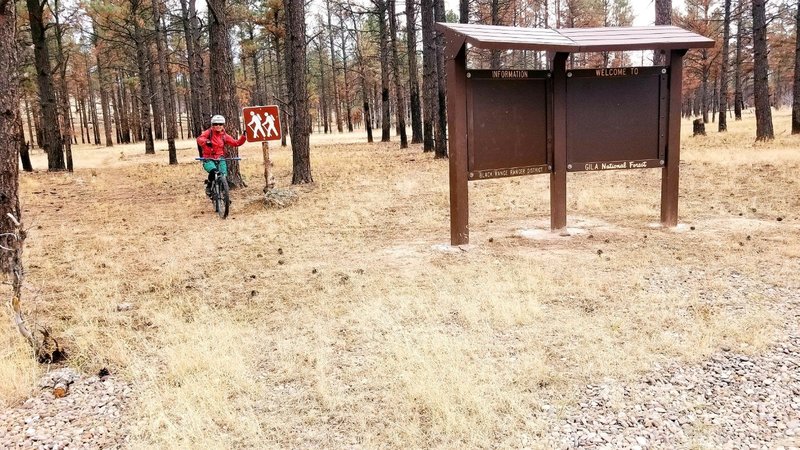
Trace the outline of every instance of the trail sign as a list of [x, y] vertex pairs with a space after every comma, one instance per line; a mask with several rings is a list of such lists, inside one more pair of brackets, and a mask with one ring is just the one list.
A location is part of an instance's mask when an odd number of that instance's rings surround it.
[[274, 140], [281, 140], [281, 129], [279, 119], [279, 110], [277, 105], [270, 105], [268, 106], [255, 106], [243, 108], [243, 123], [245, 126], [246, 142], [258, 142]]

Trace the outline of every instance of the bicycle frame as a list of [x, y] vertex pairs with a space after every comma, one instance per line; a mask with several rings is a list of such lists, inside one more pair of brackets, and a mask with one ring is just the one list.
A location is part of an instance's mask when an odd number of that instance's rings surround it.
[[221, 218], [226, 218], [229, 212], [230, 201], [228, 184], [226, 174], [223, 174], [219, 169], [220, 161], [227, 160], [242, 160], [238, 157], [233, 158], [195, 158], [195, 160], [204, 161], [213, 161], [216, 169], [214, 171], [214, 177], [211, 186], [211, 199], [214, 211], [218, 213]]

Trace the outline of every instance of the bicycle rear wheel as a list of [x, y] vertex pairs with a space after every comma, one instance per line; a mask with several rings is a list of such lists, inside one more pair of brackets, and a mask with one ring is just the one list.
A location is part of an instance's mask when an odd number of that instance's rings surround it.
[[229, 189], [226, 177], [220, 175], [215, 182], [216, 195], [215, 200], [215, 210], [223, 220], [228, 216], [230, 204]]

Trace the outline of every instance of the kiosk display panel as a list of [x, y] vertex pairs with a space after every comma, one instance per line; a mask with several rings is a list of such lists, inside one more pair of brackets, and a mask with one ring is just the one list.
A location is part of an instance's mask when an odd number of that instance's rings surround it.
[[667, 113], [667, 69], [662, 67], [626, 67], [583, 70], [568, 70], [566, 87], [567, 171], [590, 171], [616, 169], [659, 168], [664, 165], [665, 140]]
[[550, 172], [550, 162], [548, 158], [548, 95], [549, 73], [545, 71], [521, 70], [468, 70], [466, 82], [468, 121], [467, 142], [469, 180], [473, 180], [545, 173]]

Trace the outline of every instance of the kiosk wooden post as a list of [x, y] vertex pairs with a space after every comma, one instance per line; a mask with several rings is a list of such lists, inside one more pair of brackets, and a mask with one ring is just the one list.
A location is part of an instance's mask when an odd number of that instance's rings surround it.
[[680, 146], [681, 104], [682, 80], [682, 59], [687, 50], [672, 50], [669, 59], [669, 69], [670, 73], [669, 86], [669, 109], [667, 145], [665, 159], [665, 164], [662, 170], [661, 208], [661, 225], [667, 227], [677, 226], [678, 218]]
[[446, 48], [448, 85], [447, 94], [448, 126], [450, 202], [451, 245], [455, 246], [469, 244], [469, 222], [468, 180], [466, 96], [466, 53], [464, 39], [447, 42]]
[[569, 53], [556, 53], [552, 59], [553, 93], [553, 165], [550, 177], [550, 195], [551, 227], [552, 231], [564, 229], [566, 225], [567, 160], [566, 97], [566, 63]]

